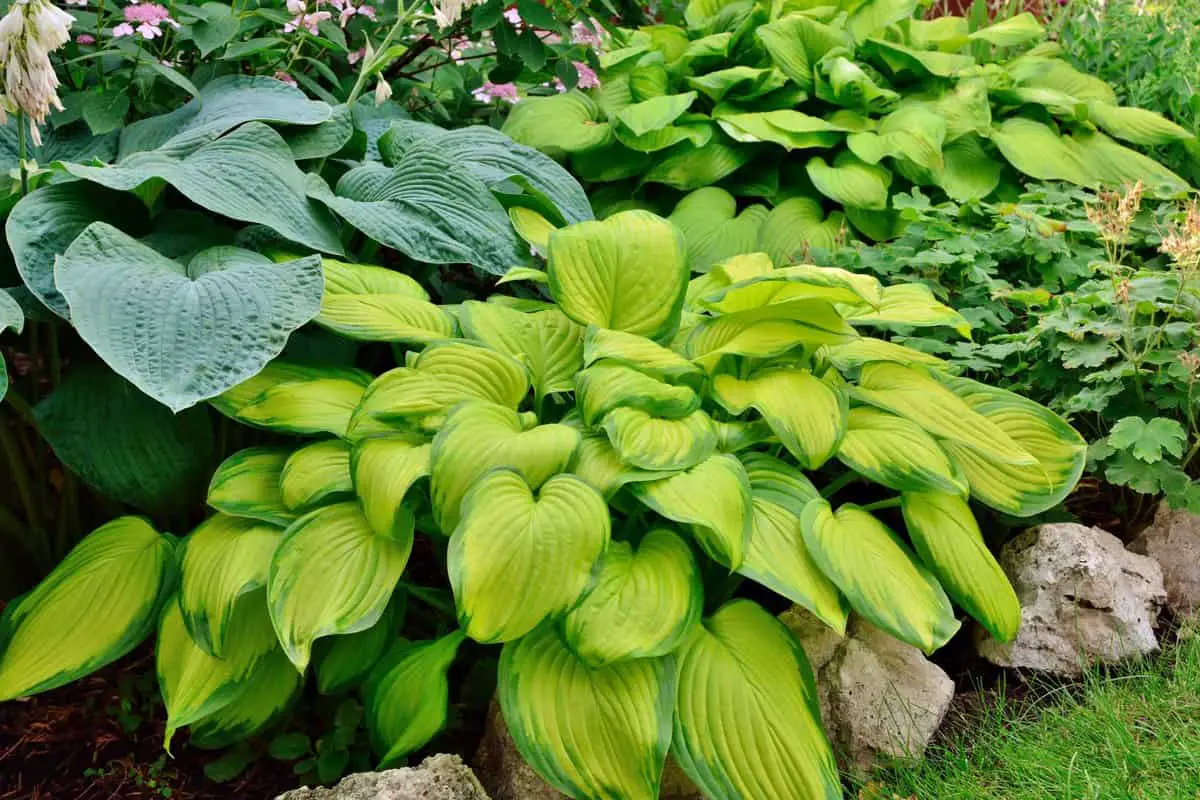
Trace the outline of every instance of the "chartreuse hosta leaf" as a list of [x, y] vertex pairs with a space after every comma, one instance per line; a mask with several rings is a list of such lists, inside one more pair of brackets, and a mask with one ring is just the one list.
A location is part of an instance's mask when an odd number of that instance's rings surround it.
[[326, 295], [398, 295], [420, 300], [429, 300], [429, 295], [419, 282], [407, 275], [388, 268], [363, 264], [349, 263], [329, 258], [322, 258]]
[[671, 736], [671, 719], [676, 690], [675, 661], [671, 656], [628, 660], [592, 668], [569, 650], [553, 624], [545, 624], [521, 639], [506, 644], [500, 658], [497, 691], [502, 712], [519, 754], [558, 790], [574, 798], [656, 798]]
[[397, 524], [407, 524], [408, 516], [400, 511], [405, 494], [416, 481], [430, 474], [431, 444], [400, 437], [369, 438], [354, 446], [351, 469], [354, 489], [362, 506], [363, 513], [372, 531], [381, 536], [389, 536]]
[[239, 421], [272, 430], [298, 434], [312, 434], [327, 433], [340, 437], [346, 434], [353, 414], [362, 399], [366, 384], [355, 374], [274, 383], [236, 410], [234, 416]]
[[530, 102], [515, 107], [504, 123], [502, 131], [518, 143], [536, 148], [553, 157], [596, 149], [611, 141], [613, 133], [609, 123], [602, 121], [603, 115], [598, 105], [587, 95], [577, 90], [558, 95], [530, 98]]
[[936, 437], [972, 448], [989, 459], [1001, 463], [1019, 466], [1036, 465], [1036, 459], [994, 422], [973, 409], [953, 392], [919, 369], [886, 362], [874, 362], [864, 366], [853, 395], [856, 399], [903, 417], [917, 424]]
[[873, 307], [864, 305], [847, 311], [845, 316], [854, 325], [922, 327], [945, 326], [953, 329], [965, 338], [970, 338], [970, 324], [955, 310], [938, 302], [928, 287], [919, 283], [908, 283], [884, 287], [879, 303]]
[[724, 355], [740, 355], [765, 358], [781, 355], [798, 346], [812, 347], [842, 343], [858, 335], [830, 303], [824, 300], [793, 300], [750, 310], [704, 318], [693, 328], [686, 341], [687, 354], [697, 361], [711, 367]]
[[626, 484], [639, 481], [656, 480], [662, 477], [661, 472], [643, 470], [625, 463], [605, 434], [583, 436], [576, 454], [575, 462], [572, 468], [573, 472], [586, 481], [608, 498]]
[[588, 221], [555, 231], [550, 236], [547, 259], [551, 293], [563, 312], [577, 323], [613, 329], [655, 338], [670, 334], [678, 324], [688, 276], [686, 246], [682, 236], [669, 221], [645, 211], [628, 211], [618, 213], [602, 221]]
[[684, 383], [697, 388], [697, 384], [703, 380], [703, 370], [678, 353], [639, 335], [592, 326], [587, 329], [584, 340], [583, 360], [586, 367], [602, 360], [627, 365], [646, 375], [671, 383]]
[[864, 162], [849, 151], [843, 151], [834, 158], [832, 166], [820, 157], [813, 157], [806, 163], [806, 171], [815, 188], [825, 196], [843, 205], [870, 210], [881, 210], [887, 207], [888, 191], [892, 177], [890, 172], [881, 166]]
[[268, 389], [287, 383], [324, 379], [337, 379], [350, 381], [365, 389], [374, 378], [370, 373], [351, 368], [307, 365], [277, 359], [269, 363], [256, 375], [240, 383], [218, 396], [209, 400], [209, 404], [224, 415], [236, 418], [239, 411], [253, 402]]
[[291, 511], [300, 512], [353, 492], [353, 486], [350, 470], [350, 445], [341, 440], [335, 439], [317, 442], [299, 449], [287, 458], [279, 477], [279, 487], [284, 505]]
[[752, 522], [744, 560], [738, 572], [808, 609], [833, 629], [844, 634], [849, 608], [837, 588], [823, 573], [809, 554], [803, 539], [800, 516], [807, 502], [819, 496], [814, 486], [798, 470], [764, 453], [753, 452], [741, 457], [750, 481], [752, 501]]
[[214, 473], [208, 490], [208, 505], [228, 515], [259, 520], [283, 527], [288, 525], [297, 517], [285, 504], [280, 484], [282, 474], [291, 452], [286, 448], [268, 446], [248, 448], [238, 452], [227, 458]]
[[191, 637], [199, 648], [214, 656], [223, 657], [235, 608], [240, 598], [265, 584], [271, 559], [282, 537], [280, 528], [251, 519], [230, 516], [218, 513], [202, 522], [184, 541], [181, 563], [181, 582], [178, 599], [181, 615]]
[[370, 341], [392, 341], [422, 344], [452, 336], [454, 332], [454, 320], [442, 309], [430, 302], [427, 292], [411, 277], [386, 268], [322, 259], [326, 282], [317, 323], [347, 338]]
[[574, 606], [588, 584], [594, 567], [608, 546], [611, 522], [606, 501], [592, 486], [576, 476], [562, 473], [547, 480], [536, 492], [517, 471], [502, 468], [488, 472], [475, 483], [462, 504], [461, 520], [450, 539], [447, 566], [461, 624], [469, 637], [483, 643], [506, 642], [525, 635], [547, 617], [559, 615]]
[[286, 712], [302, 687], [303, 674], [297, 671], [282, 649], [276, 648], [262, 657], [246, 679], [239, 684], [236, 691], [228, 701], [192, 724], [189, 744], [206, 749], [219, 749], [243, 740], [272, 724]]
[[654, 416], [640, 409], [620, 407], [612, 410], [603, 419], [602, 426], [622, 462], [634, 468], [653, 471], [672, 471], [689, 468], [702, 462], [715, 451], [717, 444], [717, 429], [711, 417], [700, 409], [680, 419], [668, 419]]
[[313, 641], [324, 636], [358, 632], [375, 624], [382, 615], [412, 551], [413, 525], [411, 514], [406, 525], [396, 524], [387, 537], [373, 532], [358, 503], [353, 501], [322, 507], [298, 519], [286, 532], [271, 562], [268, 580], [268, 599], [272, 622], [288, 658], [301, 672], [307, 666]]
[[819, 201], [811, 197], [797, 196], [787, 199], [773, 208], [760, 227], [757, 246], [766, 252], [774, 263], [785, 265], [804, 259], [812, 249], [834, 250], [839, 240], [844, 237], [845, 217], [841, 212], [832, 212], [827, 217]]
[[708, 186], [690, 193], [678, 202], [670, 216], [670, 220], [683, 234], [687, 243], [689, 267], [694, 272], [707, 272], [711, 267], [727, 258], [753, 250], [758, 239], [759, 230], [768, 213], [765, 207], [758, 205], [752, 206], [737, 214], [737, 199], [723, 188]]
[[968, 39], [972, 41], [984, 41], [999, 47], [1009, 47], [1023, 45], [1041, 40], [1044, 35], [1044, 30], [1032, 13], [1024, 12], [1014, 16], [979, 29], [969, 35]]
[[855, 274], [838, 268], [796, 265], [778, 269], [734, 283], [699, 300], [699, 305], [721, 313], [729, 313], [754, 310], [767, 305], [802, 299], [821, 300], [836, 303], [879, 305], [885, 294], [878, 280], [871, 276]]
[[965, 479], [937, 441], [919, 425], [907, 419], [869, 407], [850, 409], [846, 433], [837, 452], [838, 459], [859, 474], [879, 484], [898, 491], [938, 491], [965, 495], [968, 490]]
[[666, 655], [676, 649], [700, 616], [703, 604], [703, 593], [696, 561], [687, 543], [674, 532], [656, 528], [646, 534], [635, 549], [627, 542], [613, 542], [604, 556], [595, 584], [580, 603], [563, 620], [563, 636], [572, 651], [590, 666], [598, 666], [622, 660]]
[[935, 575], [953, 600], [975, 618], [998, 640], [1006, 642], [1014, 638], [1021, 623], [1021, 607], [1009, 580], [986, 545], [976, 520], [966, 500], [962, 496], [932, 492], [907, 492], [902, 495], [903, 516], [915, 549], [928, 569]]
[[582, 367], [583, 327], [572, 321], [557, 308], [525, 313], [493, 303], [469, 301], [460, 306], [459, 319], [466, 335], [524, 363], [529, 372], [535, 395], [539, 399], [551, 393], [573, 390], [573, 376]]
[[351, 688], [366, 678], [379, 660], [395, 642], [400, 625], [398, 617], [402, 616], [403, 602], [397, 602], [404, 595], [398, 592], [377, 622], [369, 628], [356, 633], [327, 637], [316, 642], [313, 649], [318, 691], [322, 694], [339, 694]]
[[710, 457], [694, 467], [658, 481], [639, 483], [633, 486], [634, 493], [643, 503], [662, 516], [677, 522], [688, 524], [699, 544], [709, 556], [734, 570], [741, 566], [751, 525], [751, 497], [749, 481], [742, 463], [732, 454], [719, 454]]
[[254, 670], [265, 656], [278, 647], [267, 610], [264, 591], [260, 590], [242, 596], [229, 623], [227, 646], [221, 658], [214, 657], [191, 638], [178, 602], [168, 601], [159, 625], [156, 652], [156, 670], [167, 713], [164, 741], [168, 752], [175, 731], [200, 720], [231, 702], [237, 696], [241, 684]]
[[861, 337], [842, 344], [826, 347], [823, 353], [838, 370], [845, 371], [855, 370], [870, 362], [877, 361], [895, 362], [906, 366], [919, 365], [944, 369], [948, 365], [942, 359], [918, 350], [884, 340], [868, 337]]
[[539, 252], [544, 254], [547, 248], [550, 233], [558, 227], [536, 211], [528, 208], [518, 206], [509, 209], [508, 214], [514, 229], [524, 241]]
[[1087, 104], [1088, 110], [1088, 119], [1112, 136], [1140, 145], [1160, 145], [1194, 137], [1188, 131], [1154, 112], [1138, 108], [1129, 108], [1110, 105], [1093, 100]]
[[788, 798], [792, 800], [831, 800], [842, 796], [836, 765], [822, 728], [813, 674], [803, 650], [787, 628], [755, 603], [739, 598], [727, 604], [697, 627], [675, 656], [678, 662], [676, 700], [671, 752], [683, 770], [706, 796], [718, 800], [741, 800], [745, 798]]
[[1016, 465], [1000, 461], [968, 443], [948, 441], [942, 444], [970, 485], [971, 497], [995, 509], [1014, 516], [1027, 517], [1055, 507], [1070, 493], [1078, 482], [1086, 462], [1087, 444], [1079, 434], [1059, 416], [1042, 406], [1005, 390], [993, 388], [968, 379], [946, 377], [944, 381], [974, 412], [983, 416], [1036, 459], [1033, 465]]
[[675, 386], [644, 374], [636, 369], [616, 362], [598, 361], [575, 375], [576, 399], [585, 424], [592, 427], [607, 413], [617, 407], [623, 407], [641, 410], [656, 417], [674, 419], [685, 417], [699, 408], [701, 397], [687, 386]]
[[384, 657], [391, 665], [371, 682], [370, 690], [365, 699], [365, 719], [373, 747], [379, 756], [378, 769], [386, 769], [433, 738], [445, 725], [449, 702], [449, 688], [447, 672], [465, 636], [462, 631], [455, 631], [436, 640], [396, 644], [397, 652]]
[[845, 432], [848, 400], [844, 393], [812, 375], [807, 369], [781, 368], [759, 372], [745, 379], [726, 374], [715, 375], [712, 384], [713, 398], [731, 414], [740, 415], [752, 407], [760, 412], [780, 441], [805, 469], [816, 470], [836, 452]]
[[813, 559], [846, 597], [854, 611], [901, 640], [930, 653], [942, 646], [960, 628], [948, 598], [936, 579], [919, 564], [915, 557], [890, 529], [868, 512], [851, 504], [841, 505], [835, 513], [827, 501], [819, 498], [809, 502], [801, 516], [803, 538]]
[[129, 652], [154, 630], [161, 609], [177, 583], [174, 544], [139, 517], [121, 517], [97, 529], [84, 538], [50, 574], [29, 593], [9, 605], [4, 618], [5, 638], [0, 656], [0, 700], [7, 700], [59, 687], [112, 662]]

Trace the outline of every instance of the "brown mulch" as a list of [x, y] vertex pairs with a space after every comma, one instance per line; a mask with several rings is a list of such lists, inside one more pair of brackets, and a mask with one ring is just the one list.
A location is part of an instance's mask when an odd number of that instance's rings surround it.
[[261, 757], [236, 779], [224, 785], [207, 780], [202, 768], [220, 754], [188, 747], [185, 734], [177, 734], [171, 758], [162, 749], [163, 709], [153, 681], [138, 676], [153, 676], [153, 656], [144, 648], [84, 680], [26, 700], [0, 704], [0, 800], [163, 800], [168, 797], [172, 800], [268, 800], [300, 783], [288, 764]]

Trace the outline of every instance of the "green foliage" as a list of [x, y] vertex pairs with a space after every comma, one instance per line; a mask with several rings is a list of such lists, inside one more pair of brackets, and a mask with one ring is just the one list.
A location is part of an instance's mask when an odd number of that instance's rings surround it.
[[[180, 571], [180, 590], [154, 606], [151, 574], [125, 567], [129, 554], [112, 555], [103, 573], [130, 608], [89, 633], [87, 655], [64, 640], [76, 633], [66, 611], [41, 611], [47, 597], [80, 598], [89, 573], [79, 567], [104, 531], [87, 537], [51, 582], [14, 606], [11, 644], [0, 656], [0, 684], [14, 694], [61, 682], [104, 660], [158, 623], [158, 671], [171, 731], [188, 725], [193, 745], [213, 748], [276, 732], [314, 665], [321, 692], [358, 691], [367, 736], [381, 767], [424, 747], [447, 723], [452, 669], [461, 650], [499, 644], [498, 697], [520, 752], [557, 788], [575, 798], [656, 796], [667, 750], [708, 796], [834, 797], [841, 788], [822, 730], [811, 669], [790, 633], [748, 594], [746, 578], [808, 608], [840, 632], [852, 610], [926, 652], [940, 648], [960, 626], [951, 598], [1002, 639], [1013, 636], [1020, 607], [985, 545], [967, 499], [1022, 517], [1059, 503], [1080, 478], [1084, 441], [1055, 414], [1017, 395], [953, 375], [941, 360], [873, 335], [895, 327], [962, 331], [967, 322], [928, 293], [837, 268], [774, 265], [764, 253], [734, 256], [692, 277], [684, 237], [670, 221], [641, 210], [545, 229], [546, 292], [443, 307], [415, 297], [421, 286], [383, 268], [323, 259], [327, 281], [317, 326], [333, 313], [356, 323], [343, 331], [370, 351], [379, 374], [277, 361], [210, 402], [222, 414], [283, 435], [310, 437], [239, 451], [217, 469], [207, 499], [219, 512], [183, 539], [183, 559], [160, 564], [163, 587]], [[318, 741], [274, 737], [267, 750], [327, 782], [348, 766], [358, 721]], [[413, 586], [402, 574], [427, 574], [429, 549], [443, 554], [451, 601], [431, 587], [415, 587], [413, 597], [445, 613], [398, 642], [397, 597]], [[447, 328], [420, 336], [414, 303], [437, 313]], [[234, 775], [246, 750], [235, 750], [212, 769]], [[38, 640], [64, 641], [26, 665]], [[135, 605], [128, 584], [136, 579], [146, 598]], [[338, 645], [353, 642], [357, 663]], [[403, 122], [388, 137], [412, 134]]]

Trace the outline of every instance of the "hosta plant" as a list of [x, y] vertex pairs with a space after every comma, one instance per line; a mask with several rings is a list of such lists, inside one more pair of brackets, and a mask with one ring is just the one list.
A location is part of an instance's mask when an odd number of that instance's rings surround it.
[[1065, 181], [1087, 186], [1143, 180], [1155, 195], [1172, 195], [1188, 189], [1186, 181], [1132, 147], [1190, 139], [1193, 134], [1153, 112], [1120, 106], [1109, 85], [1070, 66], [1028, 12], [973, 31], [966, 18], [915, 19], [918, 0], [844, 0], [828, 3], [691, 0], [681, 26], [662, 24], [624, 31], [624, 40], [602, 56], [601, 88], [524, 101], [514, 108], [503, 129], [517, 140], [569, 161], [574, 172], [591, 184], [600, 210], [640, 205], [668, 211], [676, 196], [662, 188], [688, 192], [710, 186], [703, 200], [691, 200], [686, 217], [704, 216], [700, 226], [789, 257], [787, 238], [827, 247], [844, 225], [874, 240], [890, 238], [899, 223], [890, 197], [916, 186], [960, 202], [1004, 193], [1028, 178]]
[[[279, 718], [312, 672], [324, 692], [359, 687], [380, 764], [392, 764], [428, 741], [447, 719], [447, 672], [464, 640], [500, 646], [497, 696], [520, 753], [556, 788], [575, 798], [655, 798], [667, 752], [710, 798], [823, 798], [841, 796], [836, 768], [821, 726], [813, 674], [792, 634], [749, 594], [798, 603], [839, 632], [852, 612], [929, 653], [960, 629], [956, 604], [1001, 640], [1014, 636], [1021, 616], [1017, 598], [980, 536], [972, 501], [1022, 517], [1054, 506], [1075, 485], [1086, 457], [1081, 437], [1050, 411], [1009, 392], [952, 375], [940, 360], [886, 340], [892, 325], [966, 327], [964, 320], [917, 285], [885, 286], [870, 276], [806, 265], [777, 267], [762, 253], [733, 258], [692, 279], [683, 238], [670, 221], [640, 210], [557, 228], [513, 211], [547, 265], [510, 274], [543, 285], [548, 299], [502, 295], [449, 307], [432, 304], [420, 284], [392, 270], [326, 259], [320, 326], [355, 341], [392, 343], [400, 365], [376, 375], [357, 369], [277, 361], [212, 402], [229, 418], [300, 438], [236, 453], [215, 471], [207, 497], [215, 514], [178, 542], [134, 518], [121, 518], [86, 538], [59, 569], [8, 612], [0, 664], [0, 697], [11, 698], [58, 686], [113, 660], [157, 629], [158, 670], [171, 733], [188, 726], [193, 744], [215, 746], [253, 734]], [[387, 610], [417, 543], [443, 555], [454, 604], [454, 627], [438, 639], [399, 642]]]

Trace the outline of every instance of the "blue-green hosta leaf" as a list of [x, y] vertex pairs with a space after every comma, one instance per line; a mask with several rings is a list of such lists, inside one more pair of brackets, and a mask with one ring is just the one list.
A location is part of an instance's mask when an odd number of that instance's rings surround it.
[[349, 144], [355, 132], [351, 110], [345, 104], [332, 107], [330, 119], [309, 127], [294, 127], [284, 131], [284, 137], [296, 161], [315, 159], [324, 159], [338, 154]]
[[[268, 379], [260, 393], [237, 408], [233, 417], [239, 421], [268, 429], [298, 434], [328, 433], [340, 437], [346, 436], [355, 411], [359, 407], [367, 385], [364, 376], [369, 380], [370, 375], [351, 370], [339, 370], [327, 371], [318, 369], [303, 377], [297, 375], [295, 380], [283, 377], [277, 382]], [[254, 378], [256, 386], [264, 383]]]
[[665, 529], [655, 529], [646, 534], [635, 549], [627, 542], [612, 542], [604, 557], [594, 586], [563, 621], [563, 637], [572, 651], [590, 666], [599, 666], [623, 660], [665, 655], [676, 649], [699, 619], [704, 604], [699, 572], [691, 549], [677, 534]]
[[253, 252], [232, 248], [214, 248], [200, 253], [186, 266], [166, 258], [106, 223], [94, 223], [81, 233], [56, 263], [57, 283], [71, 309], [72, 323], [83, 339], [119, 374], [175, 412], [217, 395], [256, 374], [282, 350], [290, 333], [317, 315], [322, 287], [320, 260], [316, 255], [278, 265]]
[[706, 796], [720, 800], [747, 798], [793, 798], [797, 800], [832, 800], [842, 795], [833, 755], [823, 732], [812, 670], [798, 642], [784, 625], [751, 601], [740, 599], [726, 604], [697, 628], [676, 656], [678, 667], [672, 755]]
[[802, 12], [793, 12], [755, 29], [755, 35], [767, 51], [776, 67], [788, 76], [804, 91], [811, 91], [813, 83], [813, 67], [829, 50], [850, 45], [850, 40], [845, 31], [825, 24]]
[[242, 597], [265, 585], [271, 559], [281, 539], [282, 529], [255, 520], [217, 514], [202, 522], [184, 541], [180, 562], [181, 580], [178, 601], [183, 622], [196, 646], [212, 656], [224, 657], [237, 605]]
[[394, 598], [377, 622], [369, 628], [355, 633], [323, 638], [316, 642], [313, 649], [318, 690], [321, 694], [330, 695], [343, 693], [363, 681], [396, 640], [400, 624], [397, 618], [402, 616], [403, 603], [398, 603]]
[[947, 596], [934, 576], [924, 569], [909, 550], [891, 530], [868, 512], [852, 504], [841, 505], [835, 512], [826, 500], [818, 498], [809, 503], [801, 517], [803, 537], [810, 553], [824, 574], [832, 580], [846, 597], [854, 611], [898, 638], [928, 653], [940, 648], [960, 627]]
[[303, 674], [297, 671], [282, 649], [276, 648], [261, 658], [248, 677], [240, 683], [229, 701], [191, 725], [190, 745], [207, 749], [219, 749], [243, 740], [268, 727], [284, 714], [298, 695], [303, 683]]
[[759, 229], [757, 248], [765, 251], [775, 264], [782, 266], [805, 260], [812, 249], [835, 250], [839, 240], [846, 238], [844, 216], [837, 212], [830, 213], [827, 218], [818, 200], [806, 197], [792, 197], [777, 205], [767, 216]]
[[1113, 106], [1093, 100], [1087, 104], [1089, 120], [1114, 137], [1140, 145], [1161, 145], [1185, 139], [1194, 138], [1193, 134], [1159, 114], [1144, 109]]
[[706, 187], [690, 193], [679, 201], [668, 219], [683, 233], [687, 246], [689, 268], [694, 272], [707, 272], [714, 265], [730, 257], [754, 250], [759, 234], [759, 230], [767, 215], [766, 208], [758, 205], [751, 206], [738, 214], [734, 197], [722, 188]]
[[[0, 334], [10, 329], [17, 333], [21, 333], [24, 323], [24, 313], [21, 307], [7, 292], [0, 290]], [[0, 400], [2, 400], [7, 391], [8, 385], [8, 378], [4, 359], [0, 356]]]
[[501, 130], [518, 143], [535, 148], [553, 157], [596, 149], [612, 141], [612, 130], [610, 124], [602, 120], [602, 110], [591, 98], [579, 91], [572, 91], [563, 94], [530, 98], [516, 105], [508, 116]]
[[749, 161], [752, 155], [747, 148], [734, 147], [715, 139], [700, 147], [684, 141], [664, 153], [663, 157], [642, 173], [642, 182], [647, 183], [660, 183], [681, 191], [689, 191], [711, 185], [730, 175]]
[[154, 630], [161, 608], [173, 592], [176, 581], [174, 545], [141, 518], [121, 517], [89, 533], [41, 583], [6, 609], [4, 646], [0, 654], [0, 699], [8, 700], [56, 688], [99, 669], [128, 653]]
[[354, 445], [351, 463], [353, 484], [369, 526], [378, 536], [389, 536], [397, 524], [407, 524], [407, 512], [401, 512], [402, 502], [409, 488], [419, 479], [429, 475], [432, 445], [397, 436], [368, 438]]
[[265, 446], [244, 449], [228, 457], [215, 471], [209, 484], [208, 503], [212, 508], [232, 516], [258, 520], [282, 527], [290, 525], [298, 516], [285, 504], [280, 484], [283, 470], [291, 451], [287, 448]]
[[610, 411], [619, 407], [638, 409], [658, 418], [677, 419], [688, 416], [700, 407], [701, 397], [688, 386], [675, 386], [645, 374], [631, 367], [616, 362], [598, 361], [575, 375], [577, 404], [585, 424], [590, 427], [595, 425]]
[[278, 647], [266, 607], [264, 591], [243, 595], [229, 622], [227, 646], [219, 659], [199, 646], [190, 635], [178, 603], [168, 600], [159, 625], [156, 649], [156, 671], [167, 715], [164, 743], [168, 752], [174, 734], [178, 729], [196, 722], [225, 706], [237, 696], [241, 684], [254, 670], [265, 656]]
[[1016, 466], [1034, 466], [1038, 461], [995, 422], [978, 412], [952, 391], [918, 369], [887, 362], [875, 362], [863, 366], [858, 384], [852, 391], [855, 399], [908, 419], [940, 439], [946, 440], [943, 446], [958, 443], [976, 451], [991, 461]]
[[829, 626], [844, 634], [849, 608], [837, 588], [823, 573], [809, 554], [803, 539], [800, 516], [806, 503], [819, 496], [817, 490], [797, 469], [764, 453], [752, 452], [741, 457], [750, 481], [752, 501], [752, 522], [744, 561], [738, 572], [808, 609]]
[[462, 631], [455, 631], [436, 640], [398, 644], [394, 663], [376, 679], [372, 678], [370, 690], [365, 699], [365, 718], [372, 745], [379, 757], [378, 769], [386, 769], [433, 738], [445, 725], [449, 704], [449, 687], [447, 672], [465, 636]]
[[888, 328], [895, 326], [910, 327], [932, 327], [941, 326], [950, 327], [965, 338], [970, 338], [970, 323], [955, 310], [937, 301], [928, 287], [921, 283], [913, 282], [884, 287], [879, 302], [873, 307], [864, 304], [845, 312], [845, 318], [853, 325], [864, 325]]
[[54, 451], [60, 462], [105, 496], [153, 514], [192, 507], [201, 498], [213, 461], [214, 440], [210, 415], [202, 408], [189, 409], [176, 416], [97, 361], [74, 362], [60, 385], [33, 409], [39, 432]]
[[713, 420], [701, 409], [679, 419], [663, 419], [640, 409], [619, 407], [609, 412], [601, 424], [613, 448], [626, 466], [639, 470], [671, 472], [695, 466], [707, 458], [717, 449], [717, 431]]
[[291, 511], [299, 513], [351, 493], [354, 489], [350, 469], [351, 446], [341, 440], [335, 439], [317, 442], [299, 449], [289, 456], [280, 474], [279, 487], [283, 503]]
[[154, 151], [133, 154], [116, 165], [101, 167], [65, 164], [67, 171], [76, 176], [112, 189], [132, 191], [149, 181], [160, 179], [169, 184], [194, 203], [218, 215], [245, 222], [265, 225], [289, 240], [322, 252], [340, 255], [342, 248], [336, 223], [327, 211], [306, 196], [307, 178], [295, 163], [287, 145], [277, 132], [262, 123], [251, 122], [219, 138], [180, 152]]
[[431, 146], [433, 144], [412, 146], [393, 168], [370, 162], [344, 173], [332, 192], [321, 180], [310, 180], [310, 193], [370, 238], [416, 260], [429, 263], [469, 263], [497, 275], [526, 260], [526, 249], [513, 231], [505, 211], [486, 184], [460, 164]]
[[901, 496], [903, 516], [914, 547], [925, 565], [936, 577], [953, 600], [974, 617], [999, 641], [1008, 642], [1015, 637], [1021, 622], [1021, 605], [1005, 573], [988, 549], [976, 520], [967, 502], [962, 496], [932, 492], [907, 492]]
[[1031, 516], [1057, 506], [1074, 488], [1081, 476], [1086, 462], [1087, 444], [1079, 434], [1060, 417], [1044, 407], [1011, 392], [990, 387], [968, 379], [943, 377], [943, 381], [972, 411], [986, 418], [1037, 460], [1035, 465], [1023, 466], [999, 461], [967, 443], [948, 441], [942, 445], [962, 472], [970, 486], [972, 498], [1002, 512], [1019, 517]]
[[303, 671], [309, 662], [312, 643], [322, 636], [353, 633], [369, 628], [379, 620], [406, 565], [413, 542], [413, 522], [410, 513], [407, 525], [395, 525], [386, 537], [373, 532], [356, 501], [322, 507], [297, 520], [286, 531], [271, 563], [268, 580], [268, 599], [272, 622], [284, 651], [298, 670]]
[[331, 366], [316, 366], [277, 359], [268, 363], [260, 372], [208, 401], [210, 405], [224, 415], [235, 418], [240, 411], [254, 402], [267, 390], [288, 383], [332, 379], [345, 380], [358, 385], [361, 392], [375, 378], [370, 373], [352, 368]]
[[616, 214], [602, 221], [587, 222], [554, 231], [550, 237], [547, 256], [550, 291], [563, 312], [575, 322], [634, 333], [652, 338], [670, 335], [678, 325], [688, 276], [686, 245], [682, 236], [667, 220], [647, 212], [631, 211]]
[[593, 668], [571, 653], [553, 625], [547, 623], [518, 641], [507, 643], [501, 654], [498, 678], [498, 697], [504, 718], [522, 757], [554, 787], [572, 797], [658, 798], [661, 773], [671, 738], [671, 712], [675, 702], [675, 661], [670, 657], [629, 660]]
[[965, 480], [940, 444], [918, 424], [898, 416], [867, 407], [850, 409], [846, 433], [837, 453], [838, 459], [860, 475], [889, 488], [904, 492], [936, 491], [965, 495], [968, 490]]
[[982, 28], [971, 33], [967, 38], [971, 41], [983, 41], [999, 47], [1011, 47], [1024, 45], [1041, 40], [1045, 35], [1045, 31], [1034, 15], [1026, 11]]
[[888, 191], [891, 181], [891, 173], [885, 168], [864, 162], [847, 150], [836, 155], [832, 167], [819, 157], [814, 157], [806, 163], [806, 171], [816, 189], [826, 196], [845, 206], [876, 210], [887, 208]]
[[446, 563], [454, 593], [459, 621], [468, 636], [482, 643], [506, 642], [524, 636], [546, 618], [562, 614], [575, 605], [589, 583], [594, 568], [608, 546], [611, 522], [606, 501], [592, 486], [576, 476], [560, 473], [542, 484], [535, 497], [533, 489], [518, 472], [502, 468], [487, 473], [473, 485], [462, 503], [461, 519], [450, 540]]
[[820, 299], [802, 299], [778, 303], [760, 308], [703, 319], [692, 329], [685, 343], [688, 356], [711, 368], [725, 355], [738, 355], [766, 358], [781, 355], [800, 345], [810, 347], [837, 344], [856, 338], [857, 334], [828, 301]]
[[574, 376], [582, 366], [584, 328], [555, 308], [525, 313], [493, 303], [467, 301], [459, 308], [459, 321], [466, 335], [523, 362], [528, 370], [535, 397], [540, 399], [551, 393], [570, 391], [574, 386]]
[[670, 349], [639, 335], [592, 326], [587, 329], [584, 340], [583, 362], [586, 367], [602, 360], [630, 366], [647, 375], [672, 383], [684, 383], [696, 387], [703, 378], [703, 371], [686, 358]]
[[693, 467], [661, 480], [634, 484], [632, 490], [639, 500], [661, 516], [688, 525], [697, 541], [709, 556], [734, 570], [741, 566], [751, 525], [751, 497], [749, 479], [740, 461], [732, 454], [717, 454]]
[[758, 411], [785, 447], [804, 469], [815, 470], [824, 464], [837, 450], [846, 429], [848, 399], [845, 394], [803, 369], [773, 369], [742, 379], [726, 374], [715, 375], [712, 386], [713, 398], [730, 413], [739, 416], [751, 408]]
[[462, 403], [452, 411], [433, 443], [430, 460], [432, 471], [430, 494], [436, 520], [441, 530], [449, 536], [458, 525], [462, 500], [479, 478], [494, 467], [507, 467], [517, 471], [535, 491], [552, 476], [565, 470], [574, 456], [581, 438], [578, 430], [562, 424], [541, 425], [509, 408], [480, 401]]

